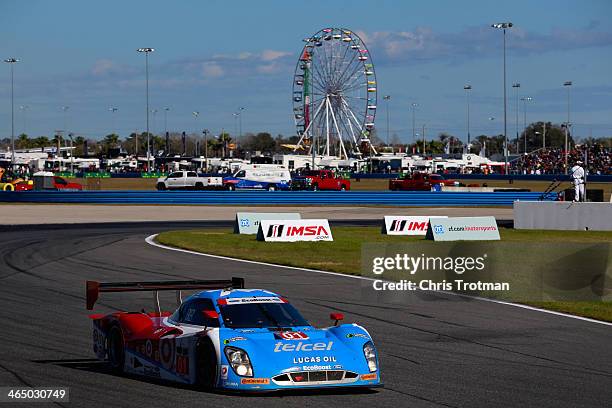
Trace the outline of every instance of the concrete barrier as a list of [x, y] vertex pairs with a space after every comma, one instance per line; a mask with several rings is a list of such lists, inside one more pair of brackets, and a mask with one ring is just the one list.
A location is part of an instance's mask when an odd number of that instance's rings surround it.
[[612, 203], [606, 203], [588, 202], [584, 203], [562, 202], [540, 202], [518, 201], [513, 205], [514, 213], [514, 229], [521, 229], [566, 230], [583, 230], [612, 231]]

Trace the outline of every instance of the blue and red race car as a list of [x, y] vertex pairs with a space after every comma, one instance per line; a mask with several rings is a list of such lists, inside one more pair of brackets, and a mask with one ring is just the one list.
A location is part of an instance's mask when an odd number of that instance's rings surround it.
[[[243, 278], [228, 280], [99, 283], [87, 280], [87, 308], [91, 310], [101, 292], [154, 291], [157, 311], [153, 312], [121, 312], [93, 315], [93, 349], [99, 359], [106, 360], [115, 371], [124, 372], [200, 386], [205, 389], [219, 389], [245, 391], [263, 391], [336, 387], [381, 387], [378, 356], [372, 338], [364, 328], [356, 324], [337, 324], [344, 316], [339, 313], [332, 313], [333, 326], [319, 329], [311, 326], [285, 298], [277, 294], [262, 289], [245, 289]], [[176, 290], [179, 306], [174, 313], [160, 311], [157, 291]], [[181, 291], [206, 289], [185, 299], [181, 300]]]

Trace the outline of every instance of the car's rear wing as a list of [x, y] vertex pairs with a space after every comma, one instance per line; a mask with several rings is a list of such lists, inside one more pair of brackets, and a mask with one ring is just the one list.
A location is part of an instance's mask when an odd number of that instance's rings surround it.
[[182, 290], [197, 290], [234, 289], [244, 289], [244, 278], [232, 277], [232, 280], [196, 280], [174, 281], [158, 281], [136, 282], [108, 282], [86, 281], [86, 305], [88, 310], [92, 310], [101, 292], [123, 292], [146, 291], [152, 291], [156, 293], [154, 299], [157, 311], [160, 312], [158, 292], [161, 291], [175, 290], [177, 294], [177, 303], [182, 303]]

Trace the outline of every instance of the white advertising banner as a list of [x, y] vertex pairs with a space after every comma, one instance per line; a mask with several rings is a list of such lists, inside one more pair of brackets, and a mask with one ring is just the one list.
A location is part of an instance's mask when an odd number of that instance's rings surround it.
[[422, 236], [426, 235], [430, 218], [449, 218], [445, 216], [384, 216], [384, 223], [382, 231], [383, 234], [391, 235]]
[[301, 219], [301, 215], [298, 213], [261, 213], [241, 212], [237, 212], [234, 227], [234, 233], [243, 234], [257, 234], [260, 222], [264, 219], [277, 220], [297, 220]]
[[435, 219], [431, 220], [427, 233], [427, 239], [432, 239], [435, 241], [451, 241], [474, 240], [500, 240], [499, 232], [495, 217], [490, 216], [484, 217], [455, 217]]
[[268, 220], [262, 219], [257, 233], [257, 240], [269, 242], [287, 242], [310, 241], [333, 241], [331, 230], [327, 219], [284, 220]]

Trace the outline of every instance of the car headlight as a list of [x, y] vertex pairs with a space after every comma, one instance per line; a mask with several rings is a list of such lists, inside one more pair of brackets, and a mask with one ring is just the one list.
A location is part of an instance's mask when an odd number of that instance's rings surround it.
[[233, 347], [225, 347], [224, 351], [227, 358], [233, 370], [238, 376], [249, 377], [253, 377], [253, 371], [251, 363], [249, 358], [247, 352], [241, 349]]
[[377, 371], [377, 365], [376, 350], [372, 342], [368, 340], [368, 342], [364, 344], [363, 349], [364, 355], [367, 362], [368, 366], [370, 372], [374, 372]]

